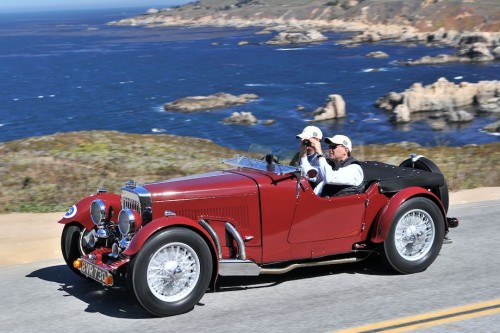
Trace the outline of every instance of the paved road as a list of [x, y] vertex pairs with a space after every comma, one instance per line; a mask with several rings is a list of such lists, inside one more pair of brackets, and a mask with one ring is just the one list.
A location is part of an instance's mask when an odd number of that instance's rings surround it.
[[220, 292], [206, 294], [192, 312], [183, 315], [167, 318], [154, 318], [142, 309], [124, 288], [105, 289], [93, 282], [82, 279], [71, 273], [61, 259], [14, 266], [0, 267], [0, 332], [67, 332], [78, 331], [101, 332], [133, 331], [156, 332], [328, 332], [412, 316], [449, 308], [461, 307], [450, 312], [455, 313], [463, 310], [465, 305], [494, 300], [491, 312], [470, 311], [472, 319], [451, 321], [439, 326], [431, 319], [429, 328], [412, 330], [416, 332], [496, 332], [500, 326], [500, 257], [498, 253], [500, 238], [500, 200], [452, 206], [449, 215], [459, 217], [462, 224], [450, 233], [453, 243], [444, 245], [440, 255], [427, 271], [412, 275], [395, 275], [366, 263], [297, 270], [286, 275], [246, 279], [225, 279]]

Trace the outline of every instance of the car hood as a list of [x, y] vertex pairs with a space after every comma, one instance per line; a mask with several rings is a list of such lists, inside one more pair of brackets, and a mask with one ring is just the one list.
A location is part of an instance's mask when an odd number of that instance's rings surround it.
[[143, 186], [151, 195], [152, 202], [175, 200], [188, 200], [215, 197], [228, 197], [253, 194], [257, 194], [258, 190], [257, 186], [258, 178], [264, 176], [256, 174], [254, 175], [234, 172], [230, 171], [220, 171], [167, 180], [162, 182], [147, 184]]

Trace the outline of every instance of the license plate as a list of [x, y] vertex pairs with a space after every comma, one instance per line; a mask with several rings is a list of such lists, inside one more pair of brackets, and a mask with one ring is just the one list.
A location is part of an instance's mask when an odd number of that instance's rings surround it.
[[95, 265], [84, 260], [82, 260], [80, 270], [83, 274], [98, 282], [102, 283], [104, 285], [112, 286], [113, 282], [113, 279], [107, 279], [111, 281], [111, 284], [107, 280], [106, 282], [106, 277], [112, 277], [112, 275], [107, 271]]

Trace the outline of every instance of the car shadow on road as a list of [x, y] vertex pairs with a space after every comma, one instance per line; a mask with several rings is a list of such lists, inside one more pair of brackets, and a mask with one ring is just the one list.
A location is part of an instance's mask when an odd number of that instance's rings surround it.
[[154, 317], [142, 308], [131, 291], [126, 287], [126, 283], [117, 287], [104, 287], [98, 283], [77, 275], [73, 272], [65, 265], [59, 265], [42, 268], [27, 275], [28, 278], [37, 278], [45, 281], [54, 282], [59, 285], [58, 291], [63, 298], [69, 296], [76, 297], [88, 305], [84, 312], [95, 313], [100, 313], [106, 316], [118, 318], [139, 319], [152, 318]]
[[[64, 297], [72, 296], [87, 304], [85, 312], [94, 313], [99, 313], [106, 316], [118, 318], [139, 319], [156, 318], [141, 307], [132, 291], [128, 289], [125, 282], [121, 282], [118, 287], [105, 287], [86, 278], [78, 276], [65, 265], [57, 265], [36, 270], [26, 276], [28, 278], [36, 278], [50, 282], [56, 282], [59, 286], [56, 290]], [[346, 274], [393, 275], [394, 273], [387, 269], [377, 258], [356, 263], [303, 268], [299, 268], [284, 274], [276, 275], [263, 275], [252, 277], [218, 277], [216, 289], [208, 292], [236, 292], [259, 288], [271, 288], [282, 283], [297, 280], [312, 279], [324, 276]], [[204, 306], [200, 302], [198, 306]]]

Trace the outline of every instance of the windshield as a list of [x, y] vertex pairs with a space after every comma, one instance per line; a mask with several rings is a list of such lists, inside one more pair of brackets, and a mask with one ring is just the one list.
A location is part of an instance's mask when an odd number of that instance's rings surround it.
[[282, 175], [289, 173], [293, 173], [299, 170], [298, 163], [298, 158], [293, 159], [298, 152], [288, 151], [283, 151], [283, 150], [273, 153], [272, 149], [269, 147], [258, 145], [251, 145], [246, 156], [236, 156], [232, 158], [224, 159], [220, 162], [233, 166], [250, 168], [258, 170], [271, 172]]

